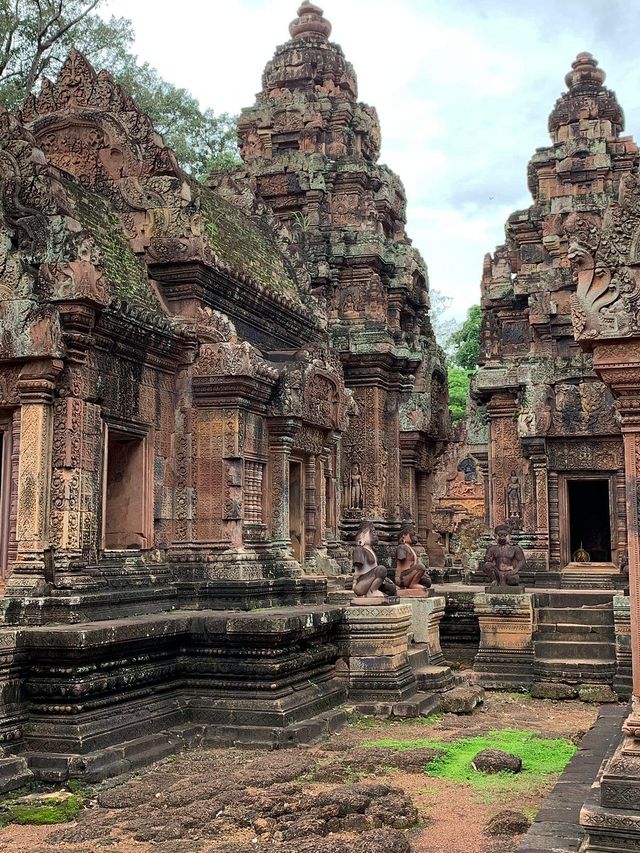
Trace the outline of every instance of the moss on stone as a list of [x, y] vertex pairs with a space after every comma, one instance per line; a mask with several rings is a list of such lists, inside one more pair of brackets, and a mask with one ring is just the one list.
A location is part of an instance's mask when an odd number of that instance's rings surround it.
[[67, 795], [55, 794], [50, 796], [44, 795], [28, 802], [20, 801], [5, 801], [0, 808], [0, 828], [13, 823], [24, 825], [47, 825], [68, 822], [75, 819], [83, 806], [84, 799], [79, 793], [71, 793]]
[[272, 291], [280, 294], [300, 303], [298, 288], [293, 274], [275, 241], [275, 237], [268, 224], [259, 223], [251, 219], [232, 203], [213, 192], [204, 190], [201, 197], [201, 212], [209, 245], [216, 255], [233, 269]]
[[83, 227], [91, 235], [100, 251], [101, 261], [112, 296], [117, 296], [124, 301], [140, 306], [156, 314], [162, 314], [159, 304], [149, 284], [145, 266], [134, 252], [122, 229], [119, 219], [109, 208], [103, 199], [81, 186], [74, 180], [70, 179], [65, 182], [65, 187], [75, 203], [75, 214]]

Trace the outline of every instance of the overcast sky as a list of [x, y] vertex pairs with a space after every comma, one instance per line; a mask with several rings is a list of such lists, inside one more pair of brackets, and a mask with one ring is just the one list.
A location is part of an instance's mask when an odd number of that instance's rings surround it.
[[[616, 92], [626, 115], [626, 132], [640, 138], [640, 0], [356, 0], [327, 0], [321, 4], [333, 26], [331, 39], [341, 45], [358, 74], [360, 99], [375, 106], [380, 114], [383, 141], [381, 159], [402, 177], [408, 196], [408, 233], [427, 261], [431, 285], [453, 298], [452, 311], [460, 318], [478, 298], [483, 255], [503, 240], [505, 219], [511, 211], [530, 204], [526, 183], [526, 165], [535, 148], [548, 144], [547, 117], [556, 99], [565, 88], [564, 75], [578, 52], [589, 50], [608, 74], [606, 84]], [[261, 85], [261, 72], [277, 45], [288, 39], [288, 23], [296, 14], [297, 0], [111, 0], [106, 11], [133, 20], [138, 58], [155, 66], [166, 80], [190, 90], [205, 108], [236, 113], [252, 102]]]

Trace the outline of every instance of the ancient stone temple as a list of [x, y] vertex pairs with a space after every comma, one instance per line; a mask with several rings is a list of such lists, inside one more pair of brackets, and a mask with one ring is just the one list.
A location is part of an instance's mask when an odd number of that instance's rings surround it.
[[[404, 234], [404, 195], [398, 179], [375, 163], [379, 139], [375, 113], [355, 101], [355, 79], [316, 7], [303, 6], [289, 42], [267, 69], [263, 107], [242, 117], [243, 149], [251, 172], [217, 177], [217, 191], [189, 177], [126, 92], [73, 51], [55, 83], [47, 80], [16, 116], [0, 113], [0, 570], [7, 584], [0, 612], [0, 790], [33, 775], [49, 780], [114, 775], [183, 745], [203, 741], [284, 744], [316, 736], [345, 717], [337, 708], [347, 696], [343, 610], [326, 604], [326, 573], [348, 563], [344, 539], [366, 515], [390, 538], [405, 518], [419, 518], [427, 534], [430, 467], [447, 433], [444, 373], [429, 324], [426, 269]], [[409, 615], [396, 625], [404, 662], [402, 695], [417, 682], [406, 662]], [[291, 184], [291, 196], [266, 189]]]
[[625, 481], [623, 495], [628, 535], [628, 560], [631, 618], [630, 642], [633, 678], [632, 710], [623, 726], [622, 738], [613, 755], [609, 757], [581, 812], [581, 823], [586, 832], [583, 850], [604, 853], [611, 851], [638, 851], [640, 847], [640, 544], [639, 536], [640, 492], [640, 171], [636, 169], [619, 180], [619, 194], [609, 205], [603, 220], [588, 216], [567, 221], [563, 237], [569, 242], [569, 253], [575, 277], [575, 291], [570, 302], [575, 335], [580, 347], [591, 358], [596, 374], [615, 398], [623, 442]]
[[[335, 674], [337, 609], [322, 606], [325, 580], [302, 574], [303, 559], [326, 553], [327, 536], [337, 536], [338, 490], [333, 486], [347, 411], [341, 364], [331, 351], [321, 309], [309, 290], [309, 276], [293, 243], [265, 208], [252, 218], [187, 176], [129, 97], [103, 72], [97, 74], [79, 53], [71, 53], [55, 85], [47, 81], [16, 117], [0, 116], [2, 202], [0, 391], [3, 551], [9, 575], [1, 610], [0, 737], [16, 751], [26, 744], [41, 756], [40, 770], [49, 778], [64, 778], [79, 754], [96, 775], [117, 772], [135, 759], [168, 748], [167, 730], [184, 724], [215, 725], [217, 738], [248, 725], [257, 737], [315, 715], [342, 700], [345, 690]], [[298, 553], [291, 546], [290, 500], [295, 496], [294, 453], [315, 515]], [[290, 604], [275, 617], [230, 610]], [[127, 749], [122, 744], [161, 731], [165, 736]]]
[[475, 384], [475, 404], [470, 417], [473, 455], [483, 471], [486, 491], [486, 523], [489, 528], [506, 521], [527, 553], [528, 563], [542, 585], [611, 583], [626, 564], [628, 543], [625, 503], [625, 463], [619, 416], [614, 409], [611, 392], [594, 371], [591, 354], [582, 351], [573, 338], [570, 310], [575, 299], [571, 267], [572, 248], [567, 232], [595, 233], [609, 202], [617, 196], [622, 180], [638, 165], [638, 148], [631, 138], [623, 136], [624, 116], [613, 92], [603, 86], [605, 75], [590, 54], [579, 54], [565, 78], [568, 90], [558, 99], [548, 119], [552, 145], [537, 150], [529, 164], [528, 181], [533, 200], [531, 208], [511, 214], [506, 226], [506, 242], [485, 259], [482, 281], [482, 332], [480, 365]]
[[364, 517], [374, 521], [383, 539], [395, 541], [402, 520], [413, 519], [424, 544], [429, 534], [433, 467], [448, 432], [445, 370], [430, 326], [426, 265], [405, 234], [405, 194], [400, 180], [385, 166], [379, 165], [380, 131], [376, 110], [357, 101], [357, 78], [339, 46], [329, 41], [331, 26], [316, 6], [304, 2], [290, 28], [291, 40], [279, 47], [265, 69], [255, 105], [242, 111], [239, 122], [239, 137], [244, 167], [235, 174], [235, 192], [229, 177], [213, 176], [212, 183], [220, 190], [238, 196], [237, 184], [250, 187], [283, 220], [294, 228], [310, 260], [311, 292], [326, 311], [330, 341], [342, 364], [346, 388], [353, 392], [354, 411], [343, 439], [337, 487], [342, 493], [341, 532], [350, 537]]

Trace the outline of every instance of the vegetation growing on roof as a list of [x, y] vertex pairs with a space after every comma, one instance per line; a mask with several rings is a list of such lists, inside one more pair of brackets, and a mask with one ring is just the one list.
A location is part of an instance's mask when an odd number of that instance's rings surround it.
[[212, 192], [203, 191], [201, 198], [201, 210], [209, 243], [214, 252], [234, 269], [269, 289], [299, 303], [301, 302], [295, 279], [272, 236], [268, 234], [232, 203]]
[[159, 304], [149, 284], [145, 267], [135, 254], [123, 232], [120, 222], [104, 200], [82, 187], [74, 179], [65, 181], [65, 187], [75, 202], [77, 218], [94, 239], [101, 253], [101, 261], [112, 296], [118, 296], [124, 301], [146, 309], [155, 314], [162, 314]]

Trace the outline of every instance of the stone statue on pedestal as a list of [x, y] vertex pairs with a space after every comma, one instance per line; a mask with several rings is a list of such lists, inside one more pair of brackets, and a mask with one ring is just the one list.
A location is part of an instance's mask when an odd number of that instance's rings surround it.
[[431, 582], [426, 573], [426, 568], [419, 560], [413, 546], [417, 544], [417, 539], [413, 525], [405, 525], [400, 532], [396, 554], [396, 568], [395, 577], [396, 585], [401, 589], [424, 591], [431, 586]]
[[520, 582], [519, 573], [527, 567], [523, 549], [518, 545], [511, 544], [509, 539], [510, 529], [508, 525], [502, 524], [495, 528], [497, 543], [488, 548], [484, 560], [484, 572], [492, 585], [501, 586], [518, 586]]
[[354, 550], [352, 559], [354, 568], [353, 591], [358, 598], [380, 599], [395, 594], [395, 585], [387, 579], [387, 571], [386, 567], [378, 565], [377, 557], [372, 547], [378, 542], [377, 532], [371, 522], [364, 522], [360, 527], [356, 537], [356, 546]]

